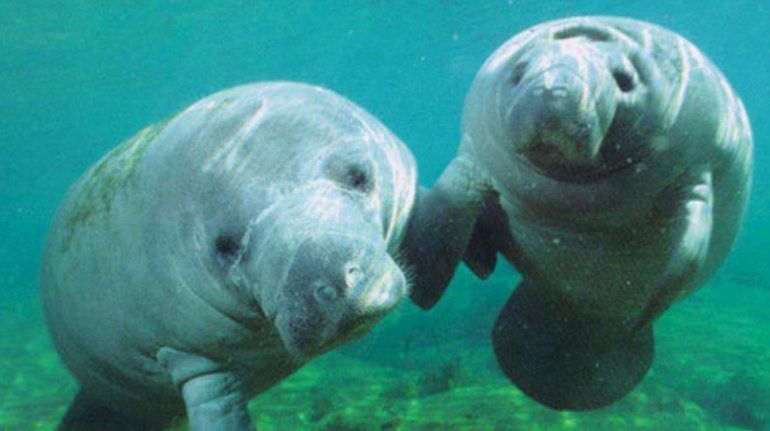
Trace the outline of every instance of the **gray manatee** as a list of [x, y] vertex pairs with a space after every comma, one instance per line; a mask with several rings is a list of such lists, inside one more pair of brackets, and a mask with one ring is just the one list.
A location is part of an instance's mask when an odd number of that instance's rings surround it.
[[105, 156], [73, 186], [54, 220], [44, 257], [42, 291], [45, 312], [55, 347], [82, 387], [59, 429], [161, 429], [186, 413], [192, 430], [253, 429], [245, 406], [249, 398], [285, 378], [313, 357], [365, 332], [406, 295], [407, 284], [402, 270], [395, 261], [416, 193], [416, 170], [412, 154], [384, 125], [352, 102], [321, 88], [295, 83], [264, 83], [237, 87], [202, 99], [168, 121], [146, 129]]
[[524, 392], [542, 404], [558, 409], [583, 410], [606, 406], [630, 392], [645, 375], [653, 359], [652, 321], [674, 302], [703, 285], [727, 255], [743, 219], [752, 171], [752, 135], [743, 105], [720, 72], [696, 47], [675, 33], [654, 25], [629, 19], [605, 17], [577, 17], [540, 24], [510, 39], [489, 57], [479, 71], [466, 99], [459, 153], [431, 190], [421, 190], [407, 238], [408, 261], [414, 266], [416, 277], [411, 299], [426, 309], [438, 301], [461, 258], [482, 279], [493, 271], [499, 251], [524, 277], [500, 313], [491, 336], [502, 371]]

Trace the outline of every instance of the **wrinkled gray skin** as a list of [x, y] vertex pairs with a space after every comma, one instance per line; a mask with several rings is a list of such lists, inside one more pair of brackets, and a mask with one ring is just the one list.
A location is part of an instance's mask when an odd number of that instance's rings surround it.
[[415, 165], [409, 150], [375, 118], [340, 96], [320, 88], [294, 83], [268, 83], [237, 87], [203, 99], [164, 124], [150, 127], [107, 155], [78, 181], [61, 207], [52, 228], [44, 261], [42, 295], [50, 329], [58, 352], [82, 386], [60, 429], [160, 429], [186, 412], [193, 430], [253, 429], [245, 407], [248, 399], [291, 374], [310, 358], [365, 332], [407, 293], [404, 274], [392, 257], [397, 253], [414, 200], [416, 181]]
[[584, 410], [606, 406], [629, 392], [645, 376], [653, 357], [652, 321], [674, 302], [704, 284], [728, 253], [741, 223], [747, 199], [752, 167], [752, 136], [743, 106], [717, 68], [681, 36], [647, 23], [621, 18], [582, 17], [544, 23], [517, 35], [498, 49], [480, 69], [465, 102], [460, 152], [431, 191], [420, 191], [418, 208], [407, 241], [437, 251], [424, 259], [417, 254], [408, 255], [417, 275], [411, 299], [427, 309], [438, 300], [460, 258], [482, 279], [493, 271], [498, 251], [519, 270], [523, 279], [498, 317], [491, 339], [503, 372], [520, 388], [537, 401], [557, 409]]

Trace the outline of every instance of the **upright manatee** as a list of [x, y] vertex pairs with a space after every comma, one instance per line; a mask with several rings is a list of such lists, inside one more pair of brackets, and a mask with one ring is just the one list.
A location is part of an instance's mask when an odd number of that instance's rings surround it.
[[408, 241], [436, 253], [408, 255], [418, 274], [411, 299], [426, 308], [439, 299], [458, 261], [463, 258], [475, 273], [485, 278], [494, 268], [498, 251], [519, 270], [523, 279], [499, 315], [492, 336], [495, 353], [505, 374], [531, 398], [556, 409], [586, 410], [605, 406], [622, 397], [644, 377], [653, 359], [652, 321], [674, 302], [703, 284], [728, 254], [741, 223], [746, 204], [752, 168], [752, 136], [743, 105], [720, 72], [696, 47], [675, 33], [649, 23], [612, 17], [579, 17], [545, 23], [522, 32], [498, 48], [481, 67], [465, 101], [460, 152], [433, 189], [419, 192], [419, 209], [409, 230]]
[[61, 429], [161, 429], [186, 412], [192, 430], [253, 429], [245, 406], [249, 398], [283, 379], [312, 357], [365, 332], [404, 296], [407, 282], [395, 259], [414, 200], [416, 181], [415, 163], [408, 149], [376, 119], [346, 99], [327, 90], [297, 83], [262, 83], [229, 89], [201, 100], [167, 122], [148, 128], [104, 157], [73, 186], [53, 222], [44, 259], [42, 293], [46, 316], [57, 350], [82, 387], [62, 423]]

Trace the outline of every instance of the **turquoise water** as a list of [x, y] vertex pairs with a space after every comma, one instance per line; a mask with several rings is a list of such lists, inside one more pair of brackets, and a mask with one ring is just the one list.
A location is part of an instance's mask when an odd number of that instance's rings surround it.
[[770, 3], [763, 1], [584, 1], [298, 1], [160, 2], [0, 1], [0, 341], [0, 430], [52, 429], [76, 389], [48, 342], [38, 305], [39, 263], [48, 224], [67, 187], [105, 152], [150, 123], [166, 117], [209, 93], [242, 83], [266, 80], [298, 80], [329, 87], [358, 103], [377, 116], [412, 148], [419, 164], [422, 184], [430, 185], [456, 152], [463, 98], [478, 67], [494, 48], [517, 32], [541, 21], [580, 14], [622, 15], [651, 21], [675, 30], [694, 42], [720, 67], [744, 101], [755, 132], [755, 175], [748, 215], [734, 252], [709, 284], [658, 321], [658, 346], [653, 371], [638, 389], [613, 407], [590, 413], [556, 413], [535, 405], [510, 385], [496, 368], [488, 337], [491, 324], [518, 277], [512, 269], [502, 268], [490, 281], [480, 282], [462, 269], [437, 309], [425, 314], [406, 302], [364, 340], [323, 357], [253, 402], [252, 410], [259, 429], [718, 429], [770, 429], [770, 206], [770, 157], [767, 152], [770, 87]]

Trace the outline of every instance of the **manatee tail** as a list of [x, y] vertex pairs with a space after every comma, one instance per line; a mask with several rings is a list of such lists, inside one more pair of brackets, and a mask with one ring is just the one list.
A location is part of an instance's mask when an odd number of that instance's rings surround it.
[[624, 330], [619, 326], [608, 327], [608, 322], [576, 314], [570, 308], [551, 299], [543, 298], [532, 284], [525, 279], [510, 297], [496, 321], [492, 335], [494, 350], [500, 366], [509, 379], [526, 394], [541, 404], [560, 410], [589, 410], [608, 406], [630, 392], [645, 376], [652, 362], [654, 345], [652, 329], [649, 325], [623, 337], [614, 335]]
[[57, 428], [57, 431], [101, 431], [105, 430], [118, 431], [148, 431], [165, 429], [168, 423], [148, 422], [133, 418], [105, 407], [95, 401], [86, 395], [81, 389], [71, 403], [65, 415]]

